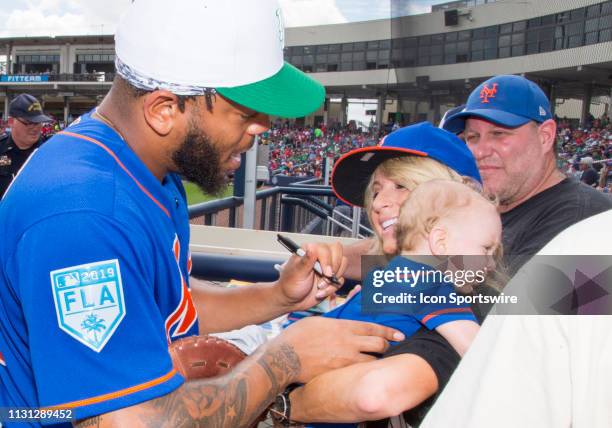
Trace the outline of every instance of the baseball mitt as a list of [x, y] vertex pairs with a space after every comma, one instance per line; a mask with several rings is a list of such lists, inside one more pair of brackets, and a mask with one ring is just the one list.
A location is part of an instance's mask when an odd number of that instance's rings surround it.
[[[237, 347], [226, 340], [212, 336], [192, 336], [170, 343], [169, 350], [175, 368], [184, 377], [186, 381], [197, 379], [216, 377], [224, 374], [228, 372], [247, 356]], [[253, 424], [250, 428], [256, 428], [259, 422], [264, 420], [268, 411], [266, 410]]]
[[174, 366], [181, 375], [187, 380], [213, 377], [225, 374], [243, 360], [246, 356], [239, 348], [227, 341], [213, 336], [193, 336], [178, 340], [170, 344], [169, 350]]

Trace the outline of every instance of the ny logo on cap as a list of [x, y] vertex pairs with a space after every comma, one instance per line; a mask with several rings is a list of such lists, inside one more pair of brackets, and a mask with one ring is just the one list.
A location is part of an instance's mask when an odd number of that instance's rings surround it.
[[485, 84], [480, 92], [480, 97], [482, 101], [482, 103], [489, 103], [489, 98], [495, 98], [497, 91], [497, 89], [498, 83], [494, 83], [492, 88], [489, 88], [488, 84]]
[[28, 111], [42, 111], [42, 108], [39, 102], [34, 102], [28, 107]]

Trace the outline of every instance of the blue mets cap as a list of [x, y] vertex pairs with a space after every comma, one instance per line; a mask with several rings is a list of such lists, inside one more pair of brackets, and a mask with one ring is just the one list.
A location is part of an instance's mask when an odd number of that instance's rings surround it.
[[463, 176], [467, 176], [481, 182], [480, 175], [474, 157], [463, 141], [450, 132], [438, 128], [427, 122], [423, 122], [399, 129], [384, 137], [377, 146], [366, 147], [353, 150], [342, 156], [336, 163], [332, 172], [332, 187], [338, 198], [351, 205], [363, 206], [365, 189], [374, 171], [380, 164], [389, 159], [405, 156], [429, 157], [447, 166]]
[[443, 127], [450, 131], [464, 130], [467, 117], [477, 117], [507, 128], [515, 128], [532, 121], [540, 123], [552, 118], [549, 100], [537, 84], [523, 77], [511, 75], [500, 75], [492, 78], [482, 83], [471, 93], [463, 110], [447, 118]]

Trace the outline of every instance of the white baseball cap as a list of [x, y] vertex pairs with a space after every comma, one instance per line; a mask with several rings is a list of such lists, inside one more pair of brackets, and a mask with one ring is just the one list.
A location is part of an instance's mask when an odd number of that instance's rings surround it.
[[277, 0], [179, 0], [172, 2], [165, 0], [135, 0], [119, 23], [115, 37], [117, 73], [136, 87], [149, 90], [166, 89], [178, 95], [200, 95], [212, 90], [237, 103], [259, 112], [284, 117], [302, 117], [316, 110], [324, 100], [325, 90], [321, 84], [283, 60], [284, 32], [281, 9]]

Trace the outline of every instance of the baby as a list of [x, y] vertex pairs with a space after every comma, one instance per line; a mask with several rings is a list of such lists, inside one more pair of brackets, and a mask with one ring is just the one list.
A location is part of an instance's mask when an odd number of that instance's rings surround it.
[[[420, 276], [413, 275], [411, 288], [402, 283], [403, 289], [416, 296], [444, 296], [435, 300], [443, 303], [420, 303], [418, 297], [415, 302], [385, 307], [385, 313], [369, 315], [363, 313], [361, 305], [362, 293], [390, 290], [398, 285], [389, 284], [382, 288], [374, 288], [372, 270], [364, 280], [364, 290], [357, 293], [344, 304], [325, 314], [326, 317], [367, 321], [381, 324], [398, 329], [408, 337], [424, 326], [429, 329], [436, 329], [461, 356], [466, 352], [479, 329], [477, 321], [469, 305], [455, 303], [449, 298], [452, 293], [470, 293], [473, 285], [464, 280], [452, 282], [447, 278], [459, 278], [458, 271], [491, 272], [495, 267], [495, 261], [501, 249], [501, 221], [495, 204], [465, 184], [442, 180], [433, 180], [418, 186], [404, 202], [398, 219], [397, 240], [400, 254], [390, 260], [384, 271], [401, 272], [423, 272]], [[423, 255], [428, 261], [437, 260], [436, 267], [423, 263]], [[487, 275], [483, 273], [479, 279], [471, 282], [483, 282]], [[459, 255], [480, 257], [449, 257]]]

